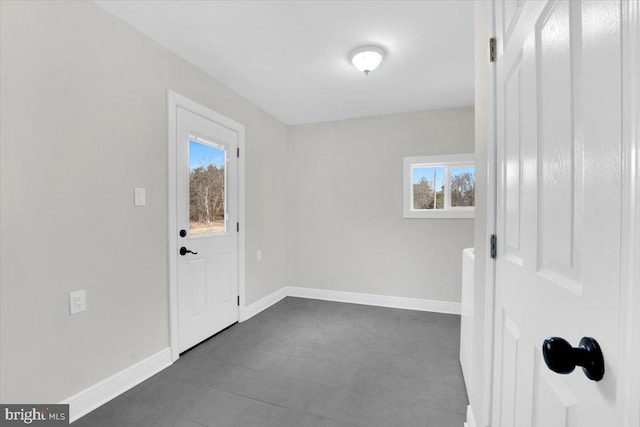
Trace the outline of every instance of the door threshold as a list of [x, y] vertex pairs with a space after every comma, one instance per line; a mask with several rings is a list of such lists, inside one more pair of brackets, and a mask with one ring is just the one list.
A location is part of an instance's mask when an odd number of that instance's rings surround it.
[[240, 322], [237, 321], [235, 322], [216, 333], [196, 344], [184, 351], [180, 353], [179, 352], [179, 357], [181, 357], [186, 354], [190, 352], [197, 347], [201, 346], [200, 345], [205, 343], [220, 334], [224, 332]]

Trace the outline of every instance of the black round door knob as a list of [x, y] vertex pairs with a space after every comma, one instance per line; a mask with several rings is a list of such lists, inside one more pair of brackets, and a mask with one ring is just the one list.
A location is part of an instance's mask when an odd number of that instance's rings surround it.
[[186, 237], [187, 233], [185, 229], [181, 229], [179, 232], [180, 237]]
[[600, 381], [604, 375], [604, 361], [602, 352], [599, 345], [596, 340], [590, 337], [583, 337], [580, 341], [579, 347], [573, 348], [564, 338], [552, 337], [544, 340], [542, 347], [543, 357], [548, 368], [557, 373], [562, 374], [567, 374], [572, 373], [576, 366], [581, 366], [586, 376], [593, 381]]
[[184, 256], [188, 253], [194, 254], [194, 255], [198, 253], [187, 249], [188, 248], [184, 247], [185, 246], [181, 247], [179, 251], [180, 255]]

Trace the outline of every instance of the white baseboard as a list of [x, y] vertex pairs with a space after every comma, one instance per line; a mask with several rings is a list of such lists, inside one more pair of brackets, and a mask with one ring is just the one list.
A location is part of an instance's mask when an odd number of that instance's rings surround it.
[[60, 403], [70, 405], [70, 423], [78, 419], [128, 390], [154, 375], [172, 364], [171, 351], [169, 347], [139, 362], [84, 390], [66, 399]]
[[278, 290], [247, 306], [240, 309], [239, 317], [239, 321], [242, 322], [247, 320], [275, 304], [287, 296], [287, 287], [283, 287]]
[[467, 419], [465, 423], [464, 422], [464, 427], [477, 427], [477, 426], [473, 413], [472, 407], [469, 404], [467, 407]]
[[461, 314], [461, 304], [452, 302], [401, 297], [359, 293], [289, 286], [285, 286], [248, 306], [240, 309], [240, 323], [247, 320], [278, 302], [287, 296], [367, 305], [423, 311], [451, 314]]
[[288, 287], [287, 296], [315, 299], [359, 304], [412, 310], [433, 312], [451, 314], [461, 314], [461, 304], [452, 302], [382, 295], [358, 293], [299, 287]]

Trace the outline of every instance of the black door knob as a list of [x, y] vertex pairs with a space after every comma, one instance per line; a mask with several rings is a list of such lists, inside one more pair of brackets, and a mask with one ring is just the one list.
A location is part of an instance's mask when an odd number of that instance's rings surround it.
[[185, 247], [183, 247], [185, 246], [181, 247], [179, 251], [180, 255], [184, 256], [185, 255], [188, 253], [194, 254], [194, 255], [198, 253], [193, 251], [189, 250]]
[[548, 368], [557, 373], [566, 374], [572, 373], [576, 366], [581, 366], [586, 376], [593, 381], [600, 381], [604, 375], [604, 361], [602, 352], [599, 345], [596, 340], [590, 337], [583, 337], [580, 341], [579, 347], [573, 348], [564, 338], [552, 337], [544, 340], [542, 347], [543, 357]]
[[181, 229], [179, 232], [180, 237], [186, 237], [187, 233], [185, 229]]

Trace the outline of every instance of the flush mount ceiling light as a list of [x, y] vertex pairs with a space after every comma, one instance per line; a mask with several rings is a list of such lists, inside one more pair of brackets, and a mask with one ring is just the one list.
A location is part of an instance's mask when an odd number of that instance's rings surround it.
[[367, 75], [378, 67], [384, 56], [384, 52], [382, 48], [375, 46], [363, 46], [352, 51], [350, 56], [352, 62], [356, 69], [363, 72]]

